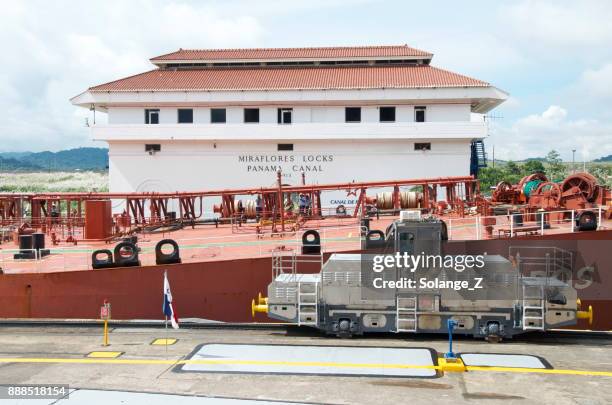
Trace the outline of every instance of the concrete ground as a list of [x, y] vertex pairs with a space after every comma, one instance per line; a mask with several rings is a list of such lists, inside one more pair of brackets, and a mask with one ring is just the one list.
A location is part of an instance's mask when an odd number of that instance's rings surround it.
[[[455, 341], [455, 351], [462, 352], [529, 354], [543, 357], [557, 370], [569, 370], [558, 374], [535, 372], [473, 370], [461, 373], [447, 372], [439, 378], [427, 379], [245, 374], [195, 373], [175, 372], [176, 361], [184, 359], [199, 345], [206, 343], [225, 343], [382, 346], [387, 347], [428, 347], [443, 353], [448, 348], [445, 336], [373, 336], [357, 339], [337, 339], [324, 337], [315, 332], [293, 329], [255, 330], [233, 329], [191, 329], [169, 330], [168, 336], [179, 340], [168, 347], [149, 344], [155, 339], [167, 336], [163, 328], [118, 327], [111, 330], [109, 347], [102, 347], [102, 327], [32, 326], [0, 326], [0, 384], [69, 384], [71, 389], [80, 389], [82, 393], [60, 403], [92, 403], [85, 398], [97, 397], [102, 403], [102, 396], [88, 390], [105, 390], [104, 397], [110, 396], [106, 403], [114, 403], [122, 395], [113, 391], [175, 394], [221, 398], [336, 404], [372, 404], [427, 403], [454, 403], [461, 402], [484, 403], [608, 404], [612, 395], [612, 338], [570, 337], [547, 338], [534, 336], [493, 344], [466, 338]], [[89, 359], [91, 363], [82, 362], [91, 351], [122, 351], [115, 364], [106, 359]], [[127, 403], [158, 403], [145, 396], [124, 395], [132, 397]], [[603, 375], [581, 375], [579, 371], [604, 371]]]

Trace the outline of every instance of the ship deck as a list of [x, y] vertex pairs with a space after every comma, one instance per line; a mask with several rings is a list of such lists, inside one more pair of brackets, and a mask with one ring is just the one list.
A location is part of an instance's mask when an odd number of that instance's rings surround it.
[[[515, 365], [490, 367], [468, 366], [466, 371], [436, 370], [435, 377], [389, 376], [386, 371], [394, 367], [410, 370], [412, 364], [395, 362], [375, 366], [382, 374], [375, 376], [334, 375], [333, 371], [346, 370], [348, 365], [331, 356], [324, 365], [333, 372], [326, 375], [306, 375], [299, 372], [319, 365], [285, 359], [286, 372], [282, 374], [267, 372], [273, 363], [250, 358], [251, 348], [267, 345], [283, 348], [299, 346], [305, 350], [345, 351], [357, 345], [360, 355], [350, 361], [363, 368], [382, 360], [378, 356], [381, 351], [429, 350], [440, 365], [438, 357], [447, 351], [448, 343], [445, 336], [421, 335], [417, 336], [375, 335], [357, 339], [327, 338], [312, 330], [293, 327], [275, 327], [255, 329], [218, 326], [203, 328], [184, 328], [166, 331], [163, 327], [113, 326], [110, 330], [110, 346], [102, 347], [102, 326], [90, 325], [84, 326], [37, 325], [3, 326], [0, 330], [0, 378], [4, 384], [69, 384], [70, 397], [57, 403], [71, 403], [68, 399], [89, 403], [110, 403], [119, 397], [129, 403], [251, 403], [256, 401], [339, 404], [403, 404], [408, 397], [412, 403], [444, 403], [504, 401], [508, 403], [602, 404], [612, 397], [612, 338], [611, 334], [568, 333], [530, 334], [497, 344], [459, 337], [454, 340], [454, 351], [460, 353], [484, 353], [500, 357], [507, 355], [530, 355], [550, 367], [540, 368], [526, 364], [522, 368]], [[223, 346], [240, 354], [241, 360], [218, 357], [202, 358], [198, 364], [256, 363], [259, 373], [232, 371], [184, 371], [185, 365], [197, 364], [192, 355], [201, 347], [214, 344]], [[151, 343], [166, 338], [177, 340], [169, 346]], [[40, 400], [36, 403], [56, 403], [52, 400]]]
[[[320, 232], [322, 253], [360, 250], [360, 240], [361, 228], [359, 219], [350, 217], [331, 217], [320, 220], [310, 220], [303, 223], [297, 232], [292, 230], [293, 224], [288, 221], [285, 232], [272, 233], [269, 231], [258, 234], [254, 223], [247, 223], [240, 226], [233, 224], [218, 224], [210, 223], [187, 226], [177, 230], [163, 229], [153, 232], [138, 232], [139, 258], [142, 266], [155, 265], [155, 246], [160, 240], [169, 238], [178, 242], [182, 263], [191, 263], [271, 256], [273, 251], [280, 249], [290, 252], [300, 250], [302, 244], [301, 237], [306, 229], [316, 229]], [[92, 253], [96, 250], [107, 249], [112, 251], [117, 242], [85, 240], [76, 244], [63, 242], [53, 245], [50, 236], [46, 236], [46, 247], [50, 250], [50, 254], [36, 260], [15, 258], [15, 254], [20, 252], [17, 245], [6, 237], [0, 245], [0, 267], [5, 274], [20, 273], [47, 273], [91, 270]], [[532, 237], [568, 234], [573, 231], [570, 220], [557, 221], [544, 228], [534, 220], [530, 221], [525, 220], [521, 226], [510, 224], [509, 216], [497, 216], [494, 225], [485, 226], [483, 218], [476, 216], [461, 217], [441, 217], [447, 222], [449, 239], [454, 240], [474, 240], [493, 239], [513, 237]], [[377, 218], [371, 218], [370, 229], [378, 229], [384, 231], [398, 216], [381, 216]], [[599, 230], [612, 229], [612, 220], [601, 218]], [[62, 239], [64, 230], [58, 229], [57, 232]]]

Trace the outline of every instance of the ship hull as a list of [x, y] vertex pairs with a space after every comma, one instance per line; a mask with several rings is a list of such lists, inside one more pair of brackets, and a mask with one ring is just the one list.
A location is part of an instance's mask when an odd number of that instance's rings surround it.
[[[270, 256], [245, 259], [97, 270], [50, 273], [0, 274], [0, 318], [29, 318], [90, 319], [98, 317], [101, 304], [107, 299], [112, 305], [112, 319], [162, 319], [163, 273], [167, 270], [172, 289], [176, 310], [181, 318], [199, 318], [227, 322], [252, 322], [251, 309], [251, 300], [260, 293], [265, 294], [272, 277]], [[551, 235], [551, 237], [538, 237], [527, 242], [527, 238], [477, 241], [458, 241], [448, 243], [449, 252], [481, 251], [490, 254], [507, 253], [510, 245], [516, 245], [518, 241], [531, 244], [540, 241], [564, 245], [570, 249], [580, 242], [584, 246], [590, 246], [589, 241], [608, 243], [612, 240], [612, 231]], [[594, 324], [590, 327], [582, 320], [578, 327], [599, 330], [612, 330], [612, 311], [608, 311], [611, 305], [612, 276], [609, 266], [600, 270], [595, 288], [577, 291], [585, 306], [592, 305], [595, 313]], [[320, 271], [315, 262], [303, 266], [299, 271], [314, 273]], [[609, 255], [609, 251], [594, 247], [588, 255], [605, 257]], [[271, 321], [265, 315], [257, 314], [255, 321]]]

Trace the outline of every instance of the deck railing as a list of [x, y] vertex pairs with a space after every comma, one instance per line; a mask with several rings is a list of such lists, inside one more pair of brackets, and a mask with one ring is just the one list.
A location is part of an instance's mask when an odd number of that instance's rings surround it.
[[476, 240], [504, 238], [528, 235], [547, 235], [576, 232], [575, 221], [579, 214], [586, 211], [595, 211], [597, 218], [597, 229], [607, 229], [612, 223], [604, 218], [605, 209], [601, 207], [594, 209], [587, 209], [546, 211], [531, 213], [522, 213], [509, 211], [507, 215], [483, 216], [475, 216], [459, 218], [446, 219], [447, 225], [449, 240]]

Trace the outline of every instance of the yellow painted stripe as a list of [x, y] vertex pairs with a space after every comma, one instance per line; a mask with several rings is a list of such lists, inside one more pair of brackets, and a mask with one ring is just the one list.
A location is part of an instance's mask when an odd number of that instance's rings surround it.
[[171, 338], [166, 339], [162, 338], [157, 338], [159, 339], [155, 339], [151, 344], [152, 345], [174, 345], [177, 341], [177, 339]]
[[324, 367], [336, 367], [340, 368], [344, 367], [367, 368], [432, 369], [440, 369], [440, 366], [420, 365], [395, 364], [357, 363], [312, 362], [271, 361], [259, 360], [207, 360], [203, 359], [193, 360], [170, 360], [138, 359], [98, 359], [76, 358], [0, 358], [0, 363], [61, 363], [84, 364], [123, 364], [154, 365], [161, 364], [165, 365], [204, 364], [225, 364], [248, 365], [274, 365]]
[[[205, 359], [194, 360], [190, 359], [186, 360], [124, 359], [55, 358], [0, 358], [0, 363], [58, 363], [81, 364], [120, 364], [143, 365], [174, 365], [197, 364], [224, 364], [247, 365], [276, 365], [314, 367], [359, 368], [407, 369], [426, 369], [441, 370], [442, 366], [426, 365], [393, 364], [359, 363], [310, 362], [275, 361], [255, 360], [215, 360]], [[506, 372], [519, 373], [527, 373], [594, 376], [612, 377], [612, 371], [557, 369], [545, 369], [477, 366], [466, 366], [468, 371]]]
[[503, 367], [470, 366], [466, 366], [468, 371], [482, 371], [503, 372], [526, 373], [556, 374], [561, 375], [574, 375], [597, 376], [601, 376], [612, 377], [612, 372], [608, 371], [582, 370], [560, 369], [541, 369], [525, 368]]
[[122, 353], [123, 352], [113, 351], [93, 351], [88, 354], [87, 357], [92, 358], [115, 358], [119, 357]]
[[0, 358], [0, 363], [59, 363], [82, 364], [127, 364], [148, 365], [161, 364], [159, 365], [173, 364], [177, 361], [169, 360], [156, 360], [134, 359], [104, 359], [82, 358]]

